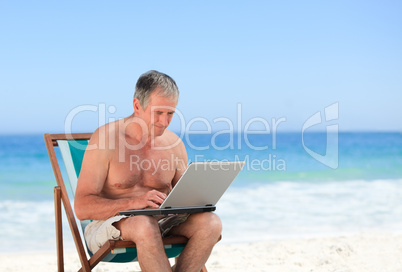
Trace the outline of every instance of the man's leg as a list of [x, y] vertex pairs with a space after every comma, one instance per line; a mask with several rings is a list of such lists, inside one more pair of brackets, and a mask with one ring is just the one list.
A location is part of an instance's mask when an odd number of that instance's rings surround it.
[[138, 259], [142, 271], [172, 271], [168, 259], [164, 250], [162, 239], [157, 220], [155, 218], [148, 216], [135, 216], [123, 219], [118, 222], [114, 223], [115, 227], [120, 230], [122, 239], [135, 242], [137, 247]]
[[222, 228], [221, 222], [218, 216], [213, 213], [208, 212], [206, 213], [199, 213], [190, 215], [187, 220], [178, 226], [174, 227], [169, 233], [171, 235], [181, 235], [187, 237], [189, 240], [185, 248], [179, 256], [176, 266], [176, 272], [183, 271], [188, 272], [195, 271], [199, 272], [208, 259], [214, 246], [217, 242], [221, 234]]

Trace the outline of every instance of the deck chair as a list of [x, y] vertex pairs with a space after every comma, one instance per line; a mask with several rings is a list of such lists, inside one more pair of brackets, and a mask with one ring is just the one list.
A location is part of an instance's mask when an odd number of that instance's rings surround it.
[[[101, 261], [112, 262], [126, 262], [137, 261], [137, 253], [135, 243], [127, 241], [115, 240], [110, 240], [103, 245], [95, 254], [92, 254], [87, 247], [83, 234], [85, 227], [90, 221], [80, 221], [76, 219], [62, 175], [56, 154], [55, 147], [59, 147], [60, 152], [66, 169], [67, 175], [73, 196], [74, 196], [77, 183], [78, 176], [80, 172], [84, 153], [92, 133], [76, 133], [74, 134], [45, 134], [44, 136], [47, 149], [57, 184], [54, 188], [55, 216], [56, 228], [57, 264], [59, 272], [64, 271], [63, 243], [62, 224], [61, 203], [63, 203], [65, 211], [82, 267], [79, 271], [89, 272]], [[188, 240], [186, 237], [179, 236], [177, 237], [169, 237], [163, 238], [164, 247], [168, 258], [177, 258], [185, 246]], [[201, 271], [207, 271], [205, 265]]]

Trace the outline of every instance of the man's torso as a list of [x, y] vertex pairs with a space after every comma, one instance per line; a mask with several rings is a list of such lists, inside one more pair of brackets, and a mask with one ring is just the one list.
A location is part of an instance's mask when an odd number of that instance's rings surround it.
[[126, 197], [133, 197], [141, 195], [151, 190], [155, 189], [168, 195], [172, 187], [172, 181], [175, 175], [177, 166], [177, 157], [176, 153], [177, 145], [169, 148], [167, 148], [172, 140], [172, 136], [170, 131], [166, 131], [162, 136], [158, 137], [153, 146], [143, 146], [140, 148], [132, 148], [136, 145], [129, 144], [126, 136], [120, 132], [114, 145], [115, 148], [107, 150], [108, 154], [108, 166], [107, 177], [101, 195], [111, 199]]

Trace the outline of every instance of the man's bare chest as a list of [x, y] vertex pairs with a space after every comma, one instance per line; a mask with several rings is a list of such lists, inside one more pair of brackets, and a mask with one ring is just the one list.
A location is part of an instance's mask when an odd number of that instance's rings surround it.
[[114, 156], [109, 165], [108, 177], [107, 181], [111, 186], [123, 189], [137, 186], [138, 187], [145, 187], [155, 189], [161, 189], [163, 190], [169, 186], [175, 174], [177, 166], [173, 153], [165, 151], [151, 150], [147, 152], [131, 151], [126, 153], [123, 160], [117, 156]]

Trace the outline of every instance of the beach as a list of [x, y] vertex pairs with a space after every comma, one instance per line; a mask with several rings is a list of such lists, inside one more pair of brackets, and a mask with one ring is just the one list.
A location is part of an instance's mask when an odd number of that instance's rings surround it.
[[[211, 272], [250, 271], [256, 272], [261, 271], [279, 272], [288, 271], [298, 271], [367, 272], [402, 271], [402, 234], [385, 233], [364, 233], [346, 236], [294, 239], [245, 243], [226, 243], [222, 242], [216, 245], [207, 263], [207, 269]], [[35, 252], [26, 254], [10, 253], [0, 253], [0, 271], [56, 271], [56, 257], [55, 252]], [[101, 263], [92, 271], [141, 271], [137, 263], [115, 264]], [[65, 271], [77, 271], [79, 267], [79, 260], [77, 255], [74, 251], [70, 250], [65, 253]]]
[[[214, 207], [214, 212], [222, 222], [222, 238], [215, 246], [205, 266], [211, 272], [248, 271], [315, 272], [402, 272], [402, 76], [402, 1], [79, 1], [0, 1], [0, 20], [2, 27], [0, 50], [0, 117], [0, 272], [26, 271], [30, 272], [57, 271], [57, 252], [62, 230], [65, 271], [78, 271], [81, 265], [71, 230], [77, 225], [85, 250], [87, 246], [83, 233], [90, 234], [76, 216], [83, 220], [104, 220], [128, 210], [156, 208], [167, 194], [179, 202], [165, 204], [161, 207], [185, 208], [196, 206]], [[45, 143], [44, 134], [65, 134], [69, 140], [80, 134], [92, 135], [85, 158], [72, 161], [60, 152], [61, 142], [53, 142], [55, 154]], [[101, 263], [92, 271], [141, 271], [138, 263]], [[199, 175], [186, 170], [198, 163], [211, 164], [200, 169], [220, 170], [218, 174], [210, 172]], [[123, 222], [122, 237], [136, 241], [138, 246], [151, 237], [126, 234], [126, 226]], [[236, 162], [244, 166], [235, 177], [226, 162]], [[62, 188], [61, 217], [58, 206], [56, 186]], [[194, 237], [200, 233], [183, 227], [181, 233]], [[203, 224], [199, 224], [203, 237], [212, 232]], [[199, 251], [203, 244], [189, 237]], [[76, 146], [71, 140], [64, 147]], [[70, 148], [74, 157], [80, 153]], [[130, 225], [133, 234], [139, 229]]]

